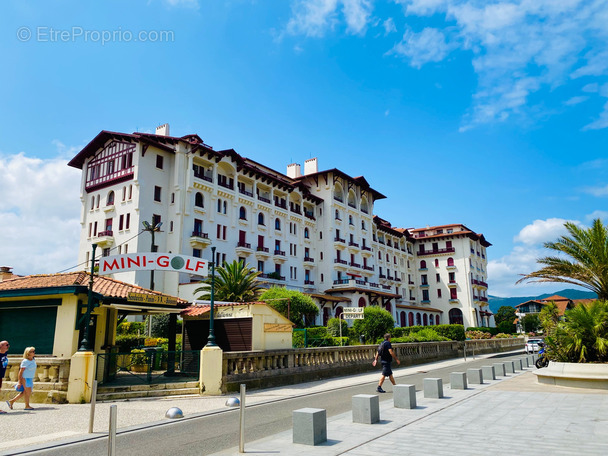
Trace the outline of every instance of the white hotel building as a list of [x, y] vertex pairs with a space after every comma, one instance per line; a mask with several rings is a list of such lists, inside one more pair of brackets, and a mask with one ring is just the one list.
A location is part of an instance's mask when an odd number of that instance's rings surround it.
[[[211, 246], [216, 247], [216, 264], [241, 259], [264, 273], [259, 277], [265, 286], [284, 286], [310, 294], [320, 308], [317, 325], [341, 313], [343, 307], [378, 305], [391, 312], [399, 326], [463, 323], [465, 327], [495, 325], [488, 308], [486, 248], [491, 245], [483, 236], [460, 224], [414, 229], [395, 228], [387, 221], [373, 215], [375, 201], [385, 198], [362, 177], [352, 177], [337, 169], [319, 171], [316, 158], [305, 161], [303, 173], [299, 164], [291, 164], [283, 174], [229, 150], [214, 150], [195, 135], [171, 137], [168, 125], [162, 125], [155, 134], [137, 133], [129, 134], [101, 131], [68, 165], [82, 170], [81, 195], [82, 206], [79, 262], [89, 264], [91, 245], [96, 242], [105, 256], [152, 251], [151, 233], [142, 231], [142, 222], [163, 223], [154, 240], [156, 251], [189, 255], [211, 260]], [[156, 271], [154, 281], [155, 289], [190, 300], [200, 278], [186, 273]], [[150, 286], [150, 271], [132, 271], [112, 275], [116, 279], [146, 287]]]

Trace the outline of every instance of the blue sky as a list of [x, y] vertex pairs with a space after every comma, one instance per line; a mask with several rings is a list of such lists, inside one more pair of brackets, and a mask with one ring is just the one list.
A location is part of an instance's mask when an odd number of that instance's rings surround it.
[[238, 153], [284, 172], [287, 164], [318, 156], [320, 169], [338, 168], [353, 176], [364, 175], [373, 187], [388, 197], [376, 204], [376, 214], [400, 228], [463, 222], [494, 244], [488, 251], [490, 294], [504, 296], [526, 295], [562, 289], [563, 285], [513, 285], [520, 274], [536, 269], [535, 259], [543, 254], [542, 243], [560, 236], [566, 219], [587, 226], [594, 217], [607, 218], [608, 58], [608, 1], [544, 0], [494, 1], [462, 0], [312, 0], [252, 1], [168, 0], [87, 2], [86, 1], [4, 1], [0, 25], [0, 52], [4, 71], [0, 72], [0, 249], [0, 262], [20, 274], [55, 272], [75, 265], [79, 231], [79, 173], [64, 164], [102, 129], [125, 132], [150, 131], [168, 121], [173, 135], [196, 133], [216, 149], [234, 148]]

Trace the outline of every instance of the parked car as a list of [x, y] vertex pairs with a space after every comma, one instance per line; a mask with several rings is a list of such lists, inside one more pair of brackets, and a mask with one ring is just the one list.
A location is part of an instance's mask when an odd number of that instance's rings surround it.
[[528, 340], [525, 345], [525, 350], [524, 348], [525, 353], [531, 353], [538, 352], [540, 347], [539, 348], [539, 343], [544, 345], [544, 343], [543, 339], [535, 338], [533, 339], [528, 339]]

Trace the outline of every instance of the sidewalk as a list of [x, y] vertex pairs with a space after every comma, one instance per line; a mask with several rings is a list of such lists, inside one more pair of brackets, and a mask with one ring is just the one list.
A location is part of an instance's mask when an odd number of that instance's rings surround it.
[[[537, 384], [531, 369], [463, 390], [450, 390], [449, 385], [443, 385], [446, 398], [438, 400], [423, 399], [421, 391], [417, 394], [418, 408], [414, 410], [393, 409], [391, 400], [381, 403], [381, 423], [372, 425], [354, 424], [350, 413], [328, 418], [328, 443], [316, 447], [293, 444], [291, 431], [253, 442], [246, 442], [245, 451], [260, 454], [313, 454], [326, 455], [349, 454], [353, 455], [402, 454], [503, 454], [572, 454], [573, 448], [583, 454], [608, 454], [608, 395], [606, 391], [571, 389]], [[39, 404], [35, 411], [25, 412], [22, 403], [15, 404], [14, 410], [0, 416], [0, 454], [11, 454], [20, 449], [57, 440], [81, 440], [107, 433], [110, 404], [118, 407], [118, 431], [147, 427], [166, 421], [165, 412], [172, 407], [179, 407], [188, 418], [226, 411], [225, 403], [229, 396], [210, 397], [186, 396], [97, 403], [95, 418], [94, 434], [88, 434], [90, 404]], [[264, 390], [247, 392], [246, 405], [267, 402], [360, 384], [375, 384], [378, 378], [378, 371], [364, 374]], [[401, 368], [394, 372], [399, 384], [399, 378], [416, 372], [461, 364], [461, 358]], [[238, 447], [218, 454], [238, 454]], [[583, 440], [580, 446], [573, 443], [582, 436]], [[7, 410], [6, 404], [0, 404], [0, 408]], [[547, 436], [539, 439], [540, 432]]]

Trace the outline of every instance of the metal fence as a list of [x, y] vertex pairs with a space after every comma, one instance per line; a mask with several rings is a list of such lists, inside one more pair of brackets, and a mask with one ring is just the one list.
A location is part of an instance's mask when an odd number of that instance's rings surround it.
[[146, 384], [155, 383], [165, 383], [171, 378], [180, 378], [184, 381], [192, 379], [198, 379], [200, 371], [200, 351], [164, 351], [157, 347], [145, 348], [142, 352], [119, 353], [115, 352], [97, 354], [97, 364], [96, 379], [99, 384], [117, 384], [128, 385], [142, 383]]

